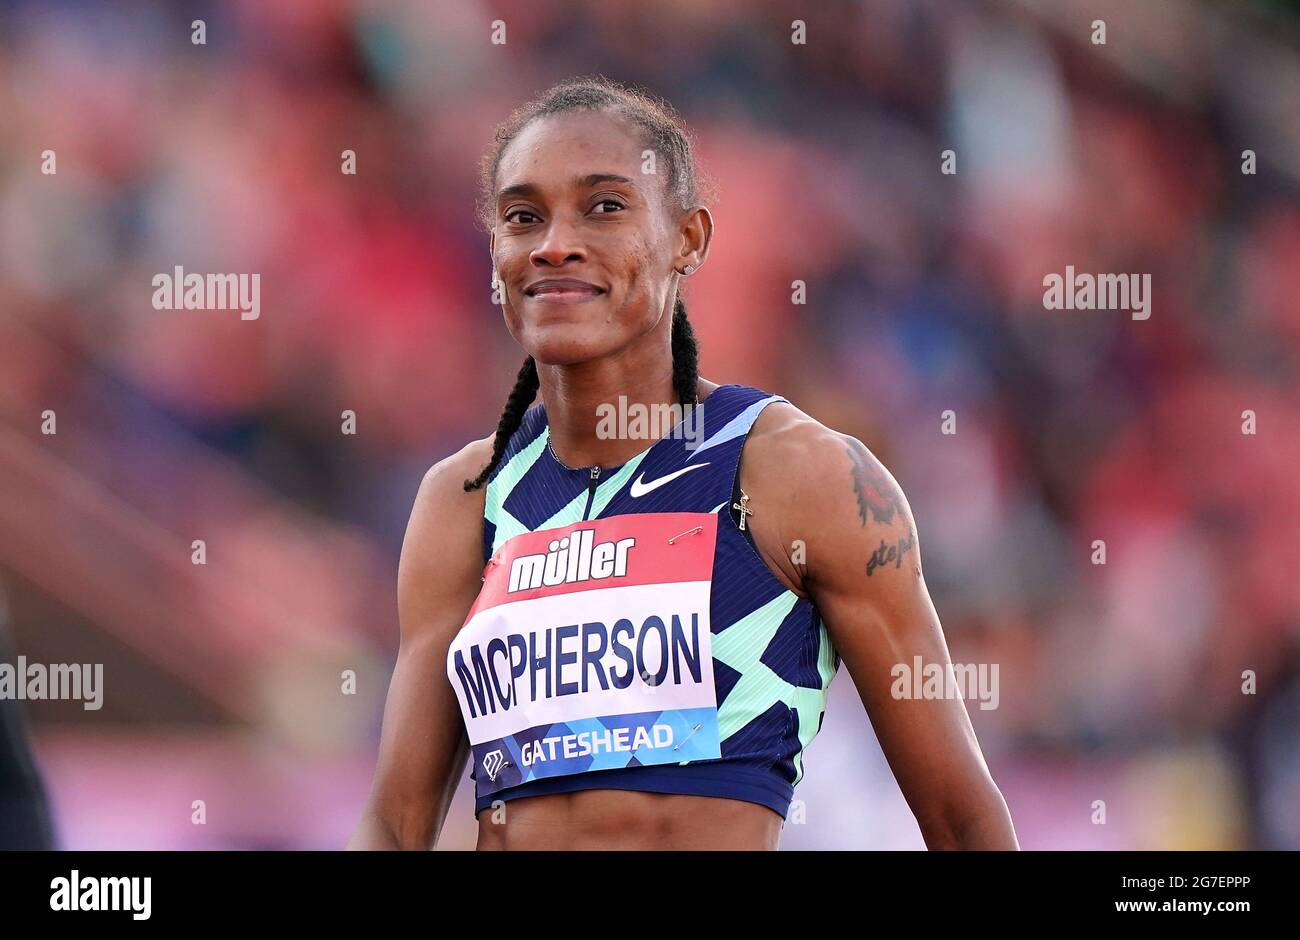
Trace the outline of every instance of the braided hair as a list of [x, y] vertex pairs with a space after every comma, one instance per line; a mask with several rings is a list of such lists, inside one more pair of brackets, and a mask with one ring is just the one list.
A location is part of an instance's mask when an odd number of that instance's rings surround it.
[[[645, 132], [649, 148], [665, 157], [668, 167], [666, 195], [676, 209], [684, 211], [697, 203], [698, 187], [691, 136], [669, 103], [600, 76], [567, 80], [557, 84], [511, 114], [496, 130], [494, 148], [483, 158], [479, 218], [482, 227], [491, 230], [496, 176], [505, 149], [527, 125], [543, 117], [578, 110], [611, 111], [629, 119]], [[538, 371], [533, 356], [527, 356], [508, 397], [496, 429], [491, 459], [475, 479], [463, 482], [466, 492], [482, 487], [498, 465], [539, 389]], [[674, 394], [685, 408], [697, 403], [698, 365], [698, 345], [680, 293], [675, 302], [671, 330]]]

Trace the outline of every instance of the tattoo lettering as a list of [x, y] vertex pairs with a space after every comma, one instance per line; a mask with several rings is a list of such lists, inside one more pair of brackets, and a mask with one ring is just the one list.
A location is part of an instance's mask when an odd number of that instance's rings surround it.
[[869, 512], [875, 522], [889, 524], [901, 510], [896, 484], [888, 476], [860, 442], [853, 440], [847, 446], [853, 465], [852, 475], [863, 527], [867, 524]]
[[878, 548], [875, 549], [866, 564], [866, 573], [870, 577], [876, 568], [892, 563], [896, 569], [901, 567], [904, 554], [914, 546], [915, 538], [910, 534], [898, 539], [896, 544], [887, 544], [883, 538]]

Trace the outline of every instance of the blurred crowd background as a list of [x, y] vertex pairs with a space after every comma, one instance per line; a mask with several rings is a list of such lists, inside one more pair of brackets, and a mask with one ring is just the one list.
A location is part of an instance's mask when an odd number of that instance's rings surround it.
[[[1000, 707], [970, 715], [1026, 848], [1300, 848], [1300, 11], [1295, 3], [747, 0], [128, 3], [0, 2], [0, 649], [35, 662], [104, 663], [104, 708], [86, 712], [78, 702], [21, 702], [61, 848], [338, 848], [348, 839], [370, 785], [387, 682], [396, 651], [395, 567], [406, 518], [424, 470], [493, 427], [522, 357], [491, 303], [486, 237], [474, 225], [479, 159], [509, 110], [564, 77], [598, 72], [667, 97], [687, 118], [719, 195], [712, 258], [685, 293], [708, 379], [763, 386], [867, 444], [900, 479], [917, 517], [928, 582], [956, 662], [999, 664]], [[798, 792], [806, 821], [785, 828], [783, 848], [919, 848], [924, 845], [843, 669]], [[1043, 309], [1043, 276], [1070, 265], [1080, 272], [1150, 273], [1152, 315]], [[153, 309], [151, 279], [180, 265], [187, 271], [260, 273], [261, 314]], [[473, 845], [471, 795], [461, 786], [441, 847]], [[792, 20], [806, 22], [807, 45], [791, 44]], [[791, 304], [793, 280], [807, 283], [807, 304]], [[356, 175], [341, 173], [343, 150], [356, 151]], [[944, 411], [956, 413], [957, 434], [939, 433]], [[342, 434], [342, 411], [356, 412], [356, 434]], [[939, 172], [949, 148], [958, 172]]]

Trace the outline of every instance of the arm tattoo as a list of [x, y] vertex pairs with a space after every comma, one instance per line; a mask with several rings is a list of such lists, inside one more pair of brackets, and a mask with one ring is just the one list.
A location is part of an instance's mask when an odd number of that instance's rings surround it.
[[914, 546], [915, 542], [914, 537], [910, 534], [900, 538], [893, 544], [888, 544], [883, 538], [878, 548], [873, 551], [866, 564], [866, 573], [870, 577], [878, 567], [892, 564], [895, 569], [900, 568], [902, 563], [904, 554]]
[[867, 524], [868, 512], [877, 523], [890, 524], [902, 508], [893, 482], [871, 457], [865, 446], [853, 439], [846, 445], [853, 464], [852, 474], [862, 526]]

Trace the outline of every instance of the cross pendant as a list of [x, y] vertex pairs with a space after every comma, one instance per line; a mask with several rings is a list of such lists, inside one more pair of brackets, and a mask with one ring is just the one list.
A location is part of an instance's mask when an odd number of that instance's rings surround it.
[[733, 503], [732, 508], [740, 511], [740, 518], [738, 526], [740, 531], [746, 531], [746, 519], [748, 515], [752, 515], [753, 511], [748, 509], [747, 505], [749, 498], [742, 489], [739, 503]]

